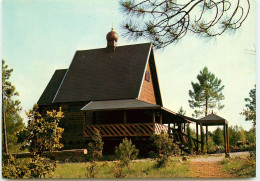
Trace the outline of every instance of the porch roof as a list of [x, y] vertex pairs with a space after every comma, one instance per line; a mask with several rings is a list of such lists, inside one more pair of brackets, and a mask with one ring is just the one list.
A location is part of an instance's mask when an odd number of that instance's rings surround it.
[[212, 126], [223, 125], [228, 124], [228, 121], [221, 117], [213, 113], [211, 113], [211, 114], [196, 121], [196, 123], [201, 124], [204, 126]]
[[97, 111], [114, 110], [120, 110], [139, 109], [160, 109], [161, 106], [159, 105], [148, 103], [140, 100], [134, 99], [126, 99], [124, 100], [116, 100], [98, 101], [92, 101], [86, 105], [80, 110], [85, 111]]

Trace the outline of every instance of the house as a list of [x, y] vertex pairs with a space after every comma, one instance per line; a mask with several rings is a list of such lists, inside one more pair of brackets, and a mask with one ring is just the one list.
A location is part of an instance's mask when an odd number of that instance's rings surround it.
[[60, 126], [64, 128], [64, 132], [62, 140], [66, 148], [83, 148], [91, 140], [91, 136], [95, 128], [99, 129], [104, 141], [104, 153], [113, 153], [116, 146], [126, 137], [131, 139], [141, 151], [146, 152], [150, 144], [149, 139], [151, 135], [161, 133], [162, 130], [172, 135], [180, 142], [185, 142], [185, 124], [195, 120], [194, 119], [180, 115], [168, 109], [164, 108], [161, 96], [160, 89], [154, 56], [153, 45], [150, 43], [121, 46], [117, 46], [118, 36], [116, 32], [112, 29], [106, 36], [107, 42], [107, 47], [98, 49], [76, 51], [73, 59], [68, 69], [64, 69], [56, 70], [38, 102], [41, 114], [48, 110], [61, 108], [65, 116], [60, 122]]

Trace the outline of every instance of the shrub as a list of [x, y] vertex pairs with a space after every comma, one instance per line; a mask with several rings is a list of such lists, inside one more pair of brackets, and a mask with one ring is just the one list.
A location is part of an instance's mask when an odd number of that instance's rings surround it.
[[124, 165], [118, 161], [117, 161], [113, 164], [115, 164], [114, 167], [113, 174], [114, 172], [114, 177], [117, 178], [124, 178], [126, 175], [127, 174], [123, 172], [124, 168]]
[[153, 135], [152, 138], [157, 149], [158, 153], [156, 157], [157, 159], [157, 165], [158, 167], [162, 167], [166, 166], [169, 160], [169, 157], [172, 156], [177, 147], [177, 145], [172, 141], [175, 141], [171, 138], [169, 138], [169, 135], [164, 133], [162, 130], [161, 134], [157, 135]]
[[96, 130], [95, 128], [94, 133], [91, 138], [92, 138], [93, 141], [88, 144], [88, 148], [90, 159], [90, 166], [86, 166], [87, 172], [86, 176], [90, 178], [95, 178], [98, 173], [98, 165], [97, 167], [96, 161], [100, 159], [102, 157], [103, 145], [102, 136], [101, 138], [100, 132], [97, 128]]
[[23, 160], [19, 161], [12, 156], [10, 155], [6, 160], [5, 158], [2, 167], [2, 171], [3, 177], [8, 178], [14, 179], [27, 178], [45, 178], [46, 175], [49, 175], [51, 177], [53, 172], [54, 172], [56, 165], [56, 164], [51, 163], [49, 159], [40, 157], [38, 155], [28, 160]]
[[138, 149], [135, 148], [135, 145], [133, 145], [131, 140], [125, 139], [119, 145], [119, 146], [115, 148], [115, 153], [119, 161], [122, 166], [126, 166], [129, 167], [130, 165], [131, 160], [135, 159], [137, 156], [139, 152]]

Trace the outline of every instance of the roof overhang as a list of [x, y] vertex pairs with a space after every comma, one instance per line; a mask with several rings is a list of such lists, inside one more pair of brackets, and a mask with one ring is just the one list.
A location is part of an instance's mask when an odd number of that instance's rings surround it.
[[179, 120], [183, 120], [181, 122], [189, 123], [197, 121], [197, 120], [187, 116], [181, 115], [170, 110], [164, 107], [161, 107], [162, 110], [175, 116], [179, 118], [181, 119]]
[[149, 103], [135, 99], [127, 99], [123, 100], [115, 100], [97, 101], [92, 101], [86, 105], [80, 110], [85, 111], [103, 111], [118, 110], [122, 110], [141, 109], [160, 109], [160, 107], [162, 106]]

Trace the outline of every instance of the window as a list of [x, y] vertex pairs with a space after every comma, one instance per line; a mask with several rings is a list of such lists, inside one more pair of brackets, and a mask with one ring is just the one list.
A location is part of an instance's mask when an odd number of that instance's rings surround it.
[[145, 80], [149, 82], [150, 82], [150, 72], [148, 71], [146, 71], [145, 76]]

